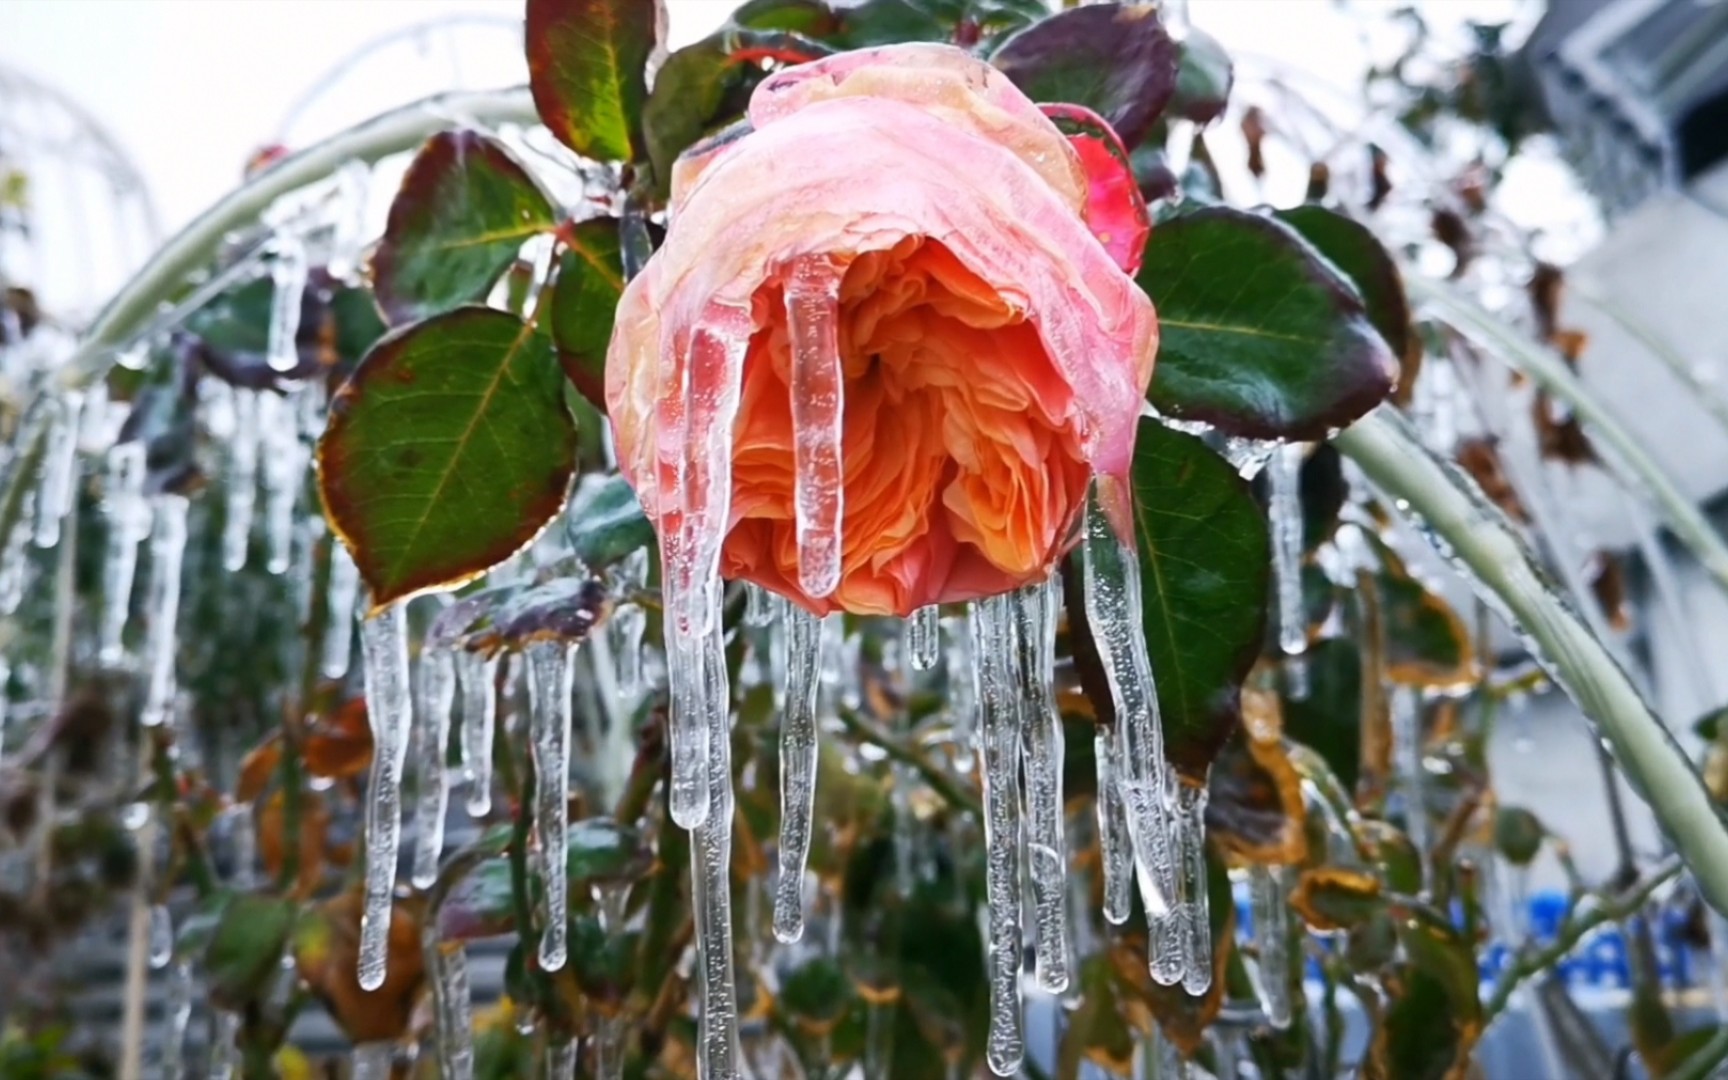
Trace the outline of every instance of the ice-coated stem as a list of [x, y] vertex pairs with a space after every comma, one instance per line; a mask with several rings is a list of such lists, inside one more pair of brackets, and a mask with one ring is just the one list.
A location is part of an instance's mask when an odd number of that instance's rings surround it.
[[1677, 538], [1687, 546], [1716, 580], [1728, 587], [1728, 544], [1633, 435], [1556, 353], [1524, 336], [1451, 285], [1408, 274], [1406, 283], [1413, 299], [1510, 366], [1534, 380], [1582, 420], [1610, 466], [1633, 475], [1632, 488], [1647, 494]]
[[[229, 1080], [235, 1075], [239, 1062], [238, 1039], [241, 1018], [237, 1012], [225, 1009], [214, 1009], [208, 1073], [210, 1080]], [[368, 1080], [378, 1080], [374, 1077]]]
[[377, 990], [385, 978], [401, 822], [401, 782], [412, 723], [412, 707], [405, 603], [398, 602], [365, 619], [361, 627], [365, 694], [374, 743], [365, 816], [365, 892], [358, 960], [358, 981], [363, 990]]
[[495, 655], [490, 657], [466, 651], [455, 654], [463, 715], [461, 733], [463, 747], [464, 779], [468, 786], [466, 809], [471, 817], [483, 817], [491, 812], [493, 743], [496, 714], [496, 680], [499, 661]]
[[48, 443], [36, 505], [37, 516], [34, 539], [38, 547], [49, 548], [58, 544], [63, 520], [71, 511], [75, 502], [78, 471], [77, 445], [84, 400], [83, 392], [73, 390], [62, 396], [48, 432]]
[[451, 716], [455, 702], [456, 681], [454, 656], [449, 651], [427, 647], [422, 651], [419, 665], [420, 711], [422, 719], [417, 732], [419, 793], [415, 808], [416, 834], [411, 880], [417, 888], [428, 888], [436, 881], [444, 843], [444, 829], [448, 808], [450, 781], [446, 764]]
[[1728, 911], [1728, 832], [1697, 772], [1612, 657], [1544, 577], [1513, 529], [1457, 468], [1427, 452], [1398, 412], [1384, 405], [1336, 437], [1337, 448], [1357, 462], [1371, 481], [1441, 539], [1479, 597], [1514, 621], [1540, 648], [1547, 668], [1608, 741], [1618, 763], [1697, 878], [1701, 891], [1717, 911]]
[[1103, 903], [1102, 912], [1108, 922], [1119, 926], [1130, 918], [1135, 877], [1134, 855], [1120, 789], [1121, 770], [1118, 742], [1109, 732], [1099, 731], [1094, 737], [1097, 780], [1096, 811], [1101, 860]]
[[810, 844], [818, 757], [816, 714], [823, 640], [822, 620], [797, 605], [789, 605], [786, 623], [787, 642], [786, 679], [779, 743], [781, 816], [778, 850], [778, 872], [773, 917], [773, 930], [780, 942], [798, 942], [804, 931], [803, 882]]
[[844, 372], [838, 337], [838, 311], [842, 271], [825, 255], [810, 255], [795, 259], [786, 284], [785, 303], [792, 354], [791, 395], [794, 444], [794, 509], [801, 587], [812, 597], [828, 597], [838, 586], [841, 574], [842, 520], [844, 511], [843, 470]]
[[1252, 934], [1258, 951], [1257, 977], [1254, 981], [1262, 1009], [1272, 1027], [1282, 1030], [1290, 1025], [1292, 1014], [1289, 938], [1290, 929], [1285, 882], [1286, 871], [1282, 867], [1257, 865], [1250, 872]]
[[[698, 1063], [700, 1080], [737, 1080], [742, 1075], [739, 1064], [737, 992], [733, 969], [730, 876], [734, 797], [730, 769], [730, 698], [721, 626], [717, 617], [698, 642], [697, 665], [703, 693], [715, 704], [703, 712], [712, 725], [706, 741], [711, 751], [704, 763], [709, 804], [701, 825], [692, 831], [692, 890], [699, 973], [699, 1002]], [[719, 582], [716, 578], [707, 589], [711, 602], [719, 605]]]
[[177, 624], [181, 587], [182, 563], [186, 544], [188, 501], [184, 496], [168, 494], [158, 497], [151, 541], [151, 579], [147, 609], [149, 624], [147, 644], [148, 660], [148, 681], [140, 720], [147, 726], [161, 725], [173, 716], [176, 696], [175, 661], [178, 648]]
[[165, 1028], [159, 1062], [159, 1072], [162, 1080], [183, 1080], [185, 1041], [192, 1011], [194, 982], [190, 960], [183, 960], [175, 962], [170, 971], [164, 1009]]
[[917, 671], [926, 671], [935, 668], [941, 655], [940, 611], [938, 605], [929, 605], [915, 610], [907, 625], [907, 645], [910, 667]]
[[1207, 801], [1207, 789], [1201, 785], [1184, 783], [1178, 784], [1175, 839], [1180, 860], [1180, 891], [1182, 898], [1182, 918], [1186, 935], [1183, 952], [1185, 964], [1181, 985], [1189, 995], [1204, 995], [1210, 987], [1213, 975], [1213, 965], [1207, 868], [1206, 863], [1204, 813]]
[[1025, 778], [1026, 854], [1034, 908], [1035, 976], [1040, 987], [1053, 994], [1065, 990], [1070, 978], [1065, 897], [1067, 867], [1062, 776], [1064, 748], [1054, 697], [1054, 658], [1060, 603], [1054, 580], [1021, 588], [1010, 596], [1019, 676], [1021, 763]]
[[429, 918], [423, 930], [422, 946], [425, 966], [433, 1000], [434, 1046], [441, 1080], [472, 1080], [474, 1067], [472, 998], [465, 951], [459, 942], [447, 949], [439, 940], [436, 915]]
[[569, 752], [572, 730], [573, 658], [576, 646], [561, 640], [533, 642], [526, 650], [530, 693], [530, 727], [537, 782], [536, 792], [535, 827], [545, 905], [545, 919], [539, 946], [539, 964], [544, 971], [558, 971], [567, 960], [568, 908], [568, 877], [567, 873]]
[[971, 609], [971, 632], [983, 718], [979, 740], [982, 764], [986, 856], [987, 948], [986, 960], [990, 1000], [990, 1014], [985, 1061], [997, 1076], [1016, 1076], [1021, 1066], [1024, 1050], [1021, 995], [1020, 858], [1022, 842], [1018, 783], [1021, 706], [1013, 602], [999, 595], [974, 602]]
[[1405, 828], [1417, 853], [1426, 853], [1429, 843], [1429, 823], [1427, 814], [1424, 754], [1421, 738], [1421, 697], [1416, 687], [1394, 686], [1390, 693], [1390, 716], [1393, 744], [1399, 768], [1405, 806]]
[[136, 573], [138, 546], [151, 529], [151, 508], [143, 492], [146, 469], [146, 448], [142, 439], [116, 445], [110, 452], [107, 485], [105, 497], [109, 528], [104, 565], [99, 658], [104, 665], [117, 665], [124, 659], [124, 632], [129, 617], [131, 596]]
[[1168, 793], [1171, 773], [1165, 761], [1158, 699], [1144, 639], [1138, 559], [1119, 539], [1094, 499], [1087, 509], [1082, 554], [1082, 589], [1087, 619], [1110, 687], [1120, 745], [1117, 760], [1124, 764], [1117, 783], [1123, 798], [1143, 904], [1151, 917], [1169, 912], [1172, 901], [1166, 884], [1175, 878], [1170, 857]]

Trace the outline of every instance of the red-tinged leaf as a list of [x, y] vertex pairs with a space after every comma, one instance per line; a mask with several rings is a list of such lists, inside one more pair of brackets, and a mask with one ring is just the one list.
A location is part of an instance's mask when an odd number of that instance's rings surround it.
[[991, 57], [991, 62], [1036, 102], [1079, 104], [1102, 116], [1130, 149], [1144, 139], [1172, 97], [1177, 81], [1179, 50], [1161, 24], [1155, 5], [1102, 3], [1068, 9], [1025, 28], [1006, 40]]
[[535, 181], [501, 144], [475, 131], [452, 131], [432, 136], [414, 158], [391, 207], [386, 230], [371, 263], [377, 301], [393, 322], [411, 321], [481, 300], [512, 263], [525, 240], [556, 226], [555, 209]]
[[1078, 153], [1089, 186], [1084, 216], [1089, 227], [1120, 267], [1131, 276], [1139, 270], [1151, 226], [1145, 203], [1124, 146], [1114, 130], [1097, 113], [1078, 105], [1053, 104], [1041, 106]]
[[509, 313], [469, 306], [391, 333], [376, 345], [332, 402], [329, 423], [318, 449], [319, 483], [327, 518], [352, 553], [376, 607], [420, 593], [455, 587], [476, 577], [522, 548], [562, 509], [574, 468], [576, 435], [548, 338]]
[[552, 298], [552, 333], [564, 372], [576, 389], [600, 412], [605, 415], [605, 363], [616, 310], [625, 282], [618, 221], [610, 217], [581, 222], [566, 231]]
[[599, 160], [630, 160], [641, 156], [639, 134], [642, 110], [647, 95], [645, 67], [665, 27], [665, 12], [660, 0], [528, 0], [525, 35], [531, 87], [537, 110], [550, 131], [579, 154]]

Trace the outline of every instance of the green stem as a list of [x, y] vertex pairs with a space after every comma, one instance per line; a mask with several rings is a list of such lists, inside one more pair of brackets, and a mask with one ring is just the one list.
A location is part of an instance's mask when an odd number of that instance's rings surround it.
[[1728, 1028], [1722, 1028], [1706, 1044], [1667, 1074], [1667, 1080], [1706, 1080], [1710, 1077], [1717, 1075], [1716, 1070], [1724, 1061], [1728, 1061]]
[[1705, 898], [1716, 910], [1728, 912], [1728, 832], [1697, 772], [1607, 650], [1543, 576], [1515, 530], [1456, 467], [1431, 454], [1397, 410], [1384, 405], [1338, 436], [1335, 444], [1430, 537], [1452, 553], [1478, 595], [1525, 632], [1533, 648], [1539, 647], [1555, 678], [1607, 740], [1621, 769], [1651, 808], [1698, 881]]
[[950, 772], [938, 766], [913, 747], [905, 743], [854, 710], [843, 708], [836, 711], [841, 722], [853, 735], [878, 747], [890, 758], [912, 767], [940, 795], [953, 806], [978, 818], [982, 818], [982, 806], [978, 799], [960, 785]]
[[1413, 299], [1427, 305], [1443, 321], [1537, 383], [1570, 408], [1608, 450], [1609, 464], [1635, 478], [1632, 489], [1646, 491], [1667, 525], [1717, 581], [1728, 587], [1728, 546], [1691, 500], [1675, 486], [1665, 470], [1651, 458], [1644, 448], [1559, 356], [1503, 324], [1501, 320], [1450, 286], [1411, 275], [1405, 283]]
[[1615, 898], [1605, 900], [1581, 916], [1569, 915], [1560, 928], [1554, 941], [1541, 949], [1522, 952], [1502, 976], [1484, 1010], [1484, 1028], [1507, 1007], [1518, 988], [1529, 979], [1550, 970], [1576, 947], [1589, 934], [1606, 923], [1623, 920], [1638, 912], [1648, 901], [1654, 891], [1675, 877], [1683, 866], [1676, 860], [1664, 867], [1659, 868], [1642, 882]]

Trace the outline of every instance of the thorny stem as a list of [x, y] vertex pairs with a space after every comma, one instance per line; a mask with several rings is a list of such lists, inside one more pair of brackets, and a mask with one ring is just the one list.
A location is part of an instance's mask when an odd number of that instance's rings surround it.
[[1422, 531], [1446, 546], [1468, 573], [1473, 589], [1505, 610], [1542, 650], [1564, 688], [1610, 743], [1618, 764], [1651, 808], [1698, 881], [1705, 899], [1718, 911], [1728, 911], [1728, 832], [1696, 770], [1602, 643], [1558, 597], [1503, 514], [1491, 506], [1459, 470], [1424, 448], [1404, 417], [1384, 405], [1338, 436], [1335, 445], [1356, 462], [1370, 479], [1424, 527]]
[[914, 747], [899, 739], [854, 710], [841, 708], [836, 713], [843, 726], [854, 735], [879, 748], [890, 758], [914, 768], [934, 791], [956, 808], [978, 818], [982, 817], [982, 806], [978, 799], [960, 785], [948, 771], [940, 767]]
[[1576, 915], [1576, 904], [1561, 926], [1553, 942], [1542, 949], [1522, 951], [1504, 974], [1484, 1007], [1483, 1026], [1487, 1026], [1505, 1009], [1520, 986], [1530, 978], [1549, 970], [1575, 948], [1582, 939], [1605, 923], [1624, 920], [1640, 910], [1656, 890], [1676, 876], [1685, 865], [1674, 857], [1655, 870], [1642, 882], [1614, 898], [1604, 898], [1599, 905], [1581, 916]]

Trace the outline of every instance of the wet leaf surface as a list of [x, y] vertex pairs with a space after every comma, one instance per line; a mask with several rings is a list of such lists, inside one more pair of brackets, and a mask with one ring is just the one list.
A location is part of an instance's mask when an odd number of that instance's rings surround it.
[[636, 156], [637, 134], [647, 93], [645, 69], [666, 16], [660, 0], [528, 0], [525, 33], [531, 88], [538, 112], [551, 133], [579, 154], [599, 160], [629, 160]]
[[617, 219], [601, 218], [577, 223], [564, 235], [565, 247], [559, 259], [557, 277], [552, 296], [551, 328], [560, 363], [572, 384], [603, 416], [605, 412], [605, 365], [616, 309], [625, 285]]
[[1179, 50], [1159, 21], [1156, 5], [1100, 3], [1071, 8], [1044, 19], [1007, 38], [991, 55], [991, 62], [1036, 102], [1081, 105], [1106, 119], [1130, 150], [1144, 139], [1176, 90]]

